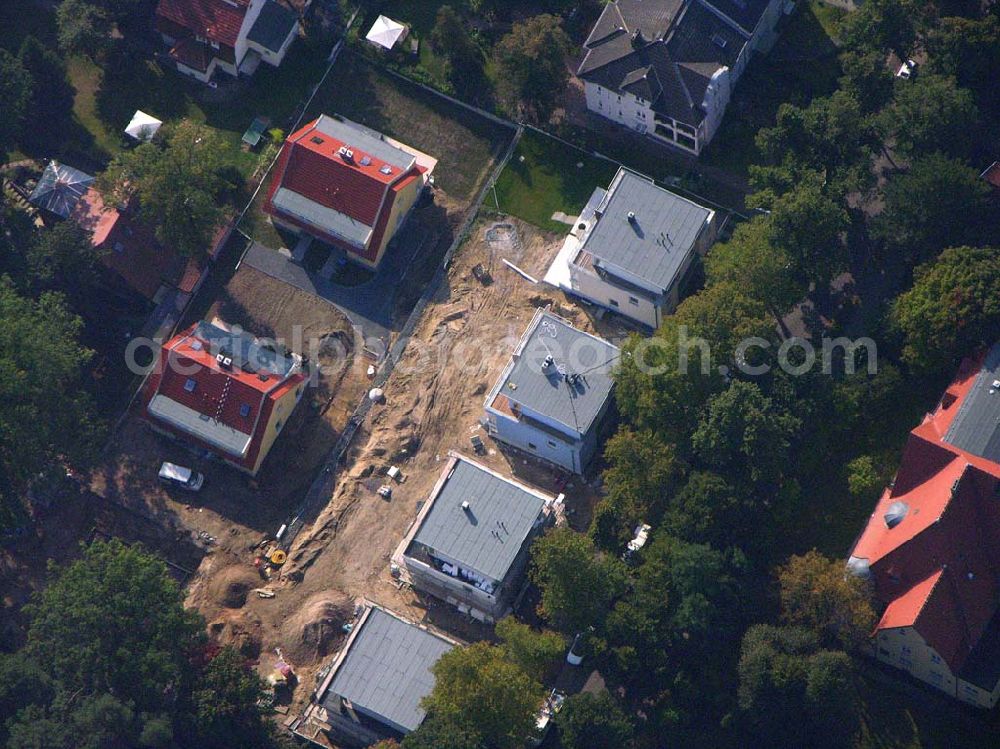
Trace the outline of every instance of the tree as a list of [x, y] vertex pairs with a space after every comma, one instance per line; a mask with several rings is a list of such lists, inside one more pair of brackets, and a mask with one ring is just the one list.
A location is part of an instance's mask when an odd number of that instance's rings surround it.
[[109, 49], [112, 21], [106, 11], [89, 0], [61, 0], [56, 10], [57, 37], [60, 49], [67, 55], [82, 55], [95, 59]]
[[866, 641], [876, 622], [871, 590], [868, 582], [856, 576], [846, 574], [842, 560], [830, 559], [813, 549], [802, 556], [792, 556], [787, 563], [779, 568], [777, 575], [779, 584], [783, 618], [787, 623], [806, 627], [815, 632], [821, 643], [828, 646], [857, 647]]
[[45, 47], [33, 36], [27, 36], [21, 45], [18, 58], [31, 77], [33, 84], [30, 98], [27, 104], [25, 115], [32, 125], [23, 131], [23, 140], [27, 143], [37, 146], [61, 132], [65, 121], [71, 117], [74, 100], [74, 89], [69, 83], [65, 64], [53, 51]]
[[482, 749], [482, 741], [476, 727], [469, 725], [462, 717], [450, 714], [429, 714], [415, 731], [405, 736], [402, 742], [403, 749]]
[[564, 59], [571, 45], [558, 17], [547, 14], [540, 14], [514, 25], [510, 33], [503, 37], [495, 48], [496, 74], [498, 94], [507, 111], [516, 116], [523, 116], [540, 124], [547, 123], [566, 85], [569, 73]]
[[1000, 17], [995, 12], [979, 18], [944, 17], [926, 34], [924, 41], [928, 55], [928, 69], [942, 75], [955, 77], [959, 85], [975, 93], [981, 109], [995, 115], [1000, 107], [1000, 92], [993, 82], [1000, 79]]
[[429, 714], [449, 716], [469, 731], [478, 734], [479, 744], [485, 749], [520, 749], [533, 728], [543, 697], [542, 686], [507, 658], [503, 649], [479, 641], [465, 648], [455, 648], [443, 655], [432, 668], [436, 683], [431, 693], [420, 703]]
[[193, 719], [189, 729], [192, 744], [210, 749], [226, 749], [233, 746], [266, 746], [270, 730], [259, 705], [264, 698], [264, 686], [257, 674], [249, 669], [244, 657], [234, 648], [226, 646], [208, 664], [191, 693], [192, 707], [190, 713]]
[[496, 623], [495, 631], [502, 644], [508, 658], [518, 666], [533, 679], [542, 682], [556, 663], [560, 661], [566, 649], [566, 642], [562, 636], [554, 632], [546, 630], [534, 630], [529, 625], [519, 622], [510, 615]]
[[90, 233], [75, 221], [64, 221], [37, 235], [27, 253], [28, 265], [36, 285], [41, 288], [61, 291], [78, 302], [86, 298], [97, 281], [96, 265], [99, 255], [93, 245]]
[[838, 747], [850, 745], [859, 725], [859, 702], [850, 660], [845, 653], [820, 650], [814, 634], [802, 628], [755, 625], [744, 636], [739, 659], [739, 705], [743, 716], [756, 742], [777, 746], [821, 746]]
[[134, 198], [138, 201], [142, 218], [155, 228], [157, 239], [181, 254], [191, 256], [204, 252], [210, 243], [211, 236], [223, 217], [223, 206], [219, 203], [225, 180], [221, 178], [227, 146], [214, 131], [193, 122], [185, 120], [167, 129], [166, 136], [115, 156], [107, 170], [98, 178], [98, 184], [108, 204], [120, 204]]
[[531, 579], [541, 590], [540, 613], [560, 631], [571, 635], [602, 622], [615, 598], [623, 592], [626, 578], [624, 566], [618, 559], [598, 553], [590, 539], [567, 528], [555, 528], [534, 542], [531, 552]]
[[887, 66], [884, 53], [871, 50], [847, 50], [840, 55], [840, 63], [843, 74], [838, 85], [860, 104], [865, 114], [872, 114], [881, 110], [892, 97], [894, 78]]
[[830, 96], [813, 99], [807, 108], [802, 108], [786, 102], [778, 108], [775, 127], [761, 129], [756, 136], [756, 144], [762, 155], [763, 163], [750, 169], [751, 185], [757, 191], [769, 191], [775, 198], [794, 188], [811, 172], [830, 185], [833, 194], [844, 194], [862, 189], [871, 183], [870, 165], [873, 148], [877, 141], [871, 118], [865, 114], [859, 102], [846, 90], [839, 90]]
[[833, 278], [848, 268], [848, 256], [842, 234], [848, 229], [849, 217], [841, 202], [828, 194], [819, 180], [814, 178], [801, 181], [796, 189], [778, 198], [771, 206], [770, 224], [772, 241], [787, 254], [791, 261], [791, 274], [800, 285], [814, 284], [818, 287], [827, 287]]
[[845, 46], [851, 49], [864, 52], [875, 51], [882, 53], [894, 52], [901, 59], [907, 58], [913, 46], [925, 12], [925, 8], [920, 0], [868, 0], [864, 4], [845, 16], [840, 28], [840, 37]]
[[0, 154], [4, 154], [16, 144], [21, 136], [25, 118], [29, 111], [34, 83], [29, 72], [18, 58], [10, 54], [7, 50], [0, 48]]
[[430, 42], [433, 49], [448, 61], [448, 77], [452, 84], [460, 95], [480, 100], [488, 87], [488, 83], [483, 73], [483, 57], [479, 48], [469, 33], [468, 26], [451, 5], [443, 5], [437, 11], [435, 23], [430, 35]]
[[198, 643], [202, 624], [197, 614], [183, 609], [183, 592], [167, 572], [163, 562], [139, 549], [116, 542], [96, 542], [84, 550], [82, 559], [61, 570], [53, 568], [57, 575], [25, 611], [31, 619], [26, 646], [26, 656], [44, 660], [48, 674], [61, 682], [86, 691], [126, 695], [138, 710], [151, 711], [164, 707], [165, 695], [180, 685], [189, 671], [189, 651]]
[[569, 696], [556, 718], [563, 749], [628, 749], [633, 746], [633, 727], [631, 721], [611, 695], [606, 690], [596, 694], [585, 692]]
[[872, 233], [890, 248], [911, 262], [918, 262], [932, 258], [946, 247], [966, 244], [975, 245], [989, 236], [993, 220], [988, 203], [989, 187], [974, 170], [940, 153], [914, 158], [908, 171], [897, 173], [891, 176], [884, 188], [884, 209], [873, 221]]
[[846, 469], [846, 476], [850, 493], [856, 498], [863, 500], [869, 500], [876, 497], [885, 484], [883, 473], [876, 465], [875, 458], [870, 455], [862, 455], [855, 458], [848, 463]]
[[720, 475], [706, 471], [695, 471], [690, 474], [685, 485], [673, 498], [663, 521], [663, 530], [687, 542], [707, 544], [719, 549], [735, 546], [745, 550], [766, 545], [770, 538], [765, 517], [768, 505], [753, 493], [739, 491]]
[[82, 371], [92, 354], [79, 343], [83, 323], [68, 311], [59, 295], [46, 292], [36, 301], [20, 296], [7, 278], [0, 279], [0, 370], [18, 375], [0, 378], [0, 437], [0, 525], [5, 525], [16, 512], [18, 497], [31, 479], [61, 463], [82, 467], [88, 463], [100, 441], [100, 428], [94, 417], [92, 402], [82, 387]]
[[746, 477], [758, 484], [772, 484], [777, 482], [783, 472], [791, 444], [801, 425], [800, 420], [763, 394], [755, 383], [736, 380], [725, 391], [713, 397], [692, 438], [694, 450], [702, 463], [738, 483]]
[[977, 348], [994, 344], [1000, 329], [1000, 250], [993, 248], [956, 247], [944, 251], [937, 260], [919, 267], [915, 273], [914, 285], [892, 303], [891, 322], [905, 337], [904, 359], [913, 366], [927, 370], [950, 370], [961, 357], [974, 353]]
[[936, 151], [961, 158], [969, 155], [975, 143], [979, 116], [972, 94], [966, 89], [958, 88], [953, 78], [925, 73], [910, 80], [900, 80], [896, 87], [892, 105], [880, 114], [882, 131], [894, 139], [896, 149], [911, 157]]
[[726, 283], [733, 287], [738, 286], [746, 296], [766, 306], [776, 321], [780, 321], [787, 312], [804, 297], [805, 289], [792, 272], [792, 260], [788, 253], [773, 241], [773, 224], [769, 217], [757, 216], [751, 220], [738, 225], [729, 240], [714, 246], [706, 261], [706, 274], [709, 285]]
[[665, 443], [655, 432], [647, 431], [637, 432], [625, 427], [606, 443], [604, 457], [609, 466], [604, 475], [606, 494], [595, 510], [590, 533], [598, 547], [619, 554], [635, 525], [661, 515], [668, 497], [674, 493], [681, 478], [682, 466], [676, 459], [673, 447]]

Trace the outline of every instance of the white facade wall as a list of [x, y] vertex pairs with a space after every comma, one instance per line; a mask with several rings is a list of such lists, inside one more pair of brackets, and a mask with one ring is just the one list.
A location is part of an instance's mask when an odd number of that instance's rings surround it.
[[493, 438], [535, 455], [547, 461], [576, 473], [582, 473], [582, 441], [578, 440], [572, 442], [560, 439], [521, 420], [520, 421], [487, 406], [486, 410], [488, 434]]
[[260, 14], [266, 0], [251, 0], [238, 34], [235, 46], [235, 64], [233, 67], [232, 75], [238, 75], [238, 67], [242, 64], [243, 60], [249, 49], [247, 35]]
[[618, 94], [590, 81], [585, 81], [584, 85], [586, 102], [589, 110], [638, 132], [644, 134], [653, 129], [653, 111], [649, 108], [649, 103], [629, 93]]
[[179, 72], [194, 78], [204, 83], [209, 82], [214, 74], [217, 67], [227, 69], [226, 65], [216, 58], [213, 58], [210, 62], [206, 71], [202, 72], [184, 65], [180, 62], [176, 62], [176, 66]]
[[589, 270], [570, 263], [570, 272], [571, 282], [574, 293], [599, 305], [613, 310], [622, 315], [654, 329], [658, 327], [662, 319], [662, 312], [660, 307], [648, 298], [637, 295], [608, 282]]

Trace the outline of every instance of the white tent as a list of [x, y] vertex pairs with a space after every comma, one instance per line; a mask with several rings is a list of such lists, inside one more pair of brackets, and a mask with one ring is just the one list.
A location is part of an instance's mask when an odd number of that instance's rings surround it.
[[405, 37], [407, 30], [407, 26], [380, 14], [366, 36], [366, 39], [371, 43], [389, 50], [401, 39]]
[[163, 123], [154, 117], [139, 110], [137, 110], [124, 132], [136, 140], [149, 141], [159, 129]]

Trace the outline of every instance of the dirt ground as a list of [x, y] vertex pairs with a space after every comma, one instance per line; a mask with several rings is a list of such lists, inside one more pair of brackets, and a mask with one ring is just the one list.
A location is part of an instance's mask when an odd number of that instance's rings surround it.
[[[231, 576], [234, 563], [248, 569], [251, 553], [208, 556], [192, 583], [189, 602], [200, 607], [227, 638], [251, 638], [262, 653], [262, 667], [268, 667], [268, 654], [279, 648], [296, 668], [300, 685], [292, 700], [299, 707], [309, 699], [317, 673], [340, 642], [339, 620], [350, 607], [323, 603], [372, 600], [419, 621], [429, 622], [460, 638], [473, 640], [491, 636], [491, 630], [470, 620], [441, 603], [397, 587], [388, 570], [389, 559], [437, 479], [449, 449], [472, 454], [470, 436], [480, 432], [488, 452], [478, 460], [553, 493], [565, 492], [570, 525], [585, 528], [598, 495], [597, 480], [583, 481], [515, 451], [500, 448], [478, 427], [484, 398], [537, 307], [548, 305], [581, 328], [620, 338], [627, 331], [613, 322], [594, 319], [581, 307], [547, 286], [533, 284], [501, 263], [504, 257], [539, 279], [563, 240], [514, 220], [518, 241], [487, 242], [484, 234], [497, 220], [479, 220], [470, 238], [453, 259], [446, 282], [426, 310], [405, 353], [385, 387], [386, 403], [375, 407], [353, 443], [333, 497], [314, 523], [297, 536], [279, 576], [267, 585], [275, 597], [246, 596], [244, 605], [235, 609], [219, 604], [221, 593], [213, 582], [221, 572]], [[405, 477], [388, 501], [375, 493], [385, 479], [379, 475], [391, 465], [399, 466]], [[479, 263], [492, 271], [493, 283], [484, 286], [471, 271]], [[337, 629], [328, 639], [315, 631]]]

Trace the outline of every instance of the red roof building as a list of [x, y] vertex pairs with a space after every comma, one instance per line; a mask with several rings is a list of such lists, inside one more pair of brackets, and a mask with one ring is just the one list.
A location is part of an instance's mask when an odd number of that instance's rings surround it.
[[853, 547], [847, 567], [854, 573], [871, 579], [877, 598], [885, 607], [873, 637], [877, 657], [973, 705], [992, 708], [1000, 697], [1000, 451], [1000, 343], [983, 357], [965, 362], [938, 405], [909, 436], [896, 477], [882, 495], [868, 524]]
[[131, 210], [106, 207], [97, 189], [91, 188], [78, 202], [71, 217], [91, 233], [93, 246], [102, 252], [100, 259], [102, 266], [130, 289], [151, 301], [158, 302], [167, 290], [174, 288], [185, 294], [190, 294], [197, 288], [207, 266], [205, 261], [216, 256], [228, 238], [232, 227], [231, 222], [220, 225], [204, 258], [184, 258], [158, 241], [150, 228], [134, 216]]
[[[169, 54], [182, 72], [206, 82], [211, 79], [217, 67], [234, 76], [243, 72], [252, 73], [261, 59], [275, 66], [280, 64], [288, 47], [298, 32], [298, 8], [289, 7], [288, 0], [160, 0], [156, 9], [156, 28], [170, 47]], [[252, 66], [243, 66], [249, 53], [254, 58]]]
[[307, 378], [303, 372], [301, 357], [291, 353], [279, 353], [248, 334], [205, 322], [200, 322], [163, 344], [157, 368], [147, 381], [144, 393], [145, 412], [150, 423], [161, 432], [181, 438], [212, 452], [241, 470], [256, 475], [272, 445], [302, 396]]
[[415, 204], [433, 168], [433, 159], [351, 123], [323, 115], [288, 137], [282, 149], [264, 208], [274, 221], [297, 233], [306, 233], [347, 252], [351, 258], [369, 267], [377, 266], [390, 242]]

